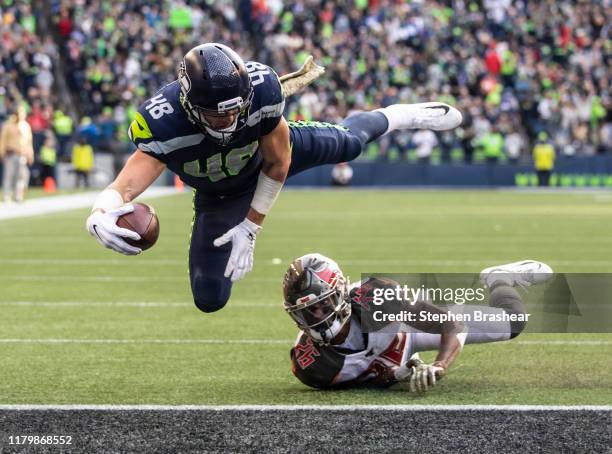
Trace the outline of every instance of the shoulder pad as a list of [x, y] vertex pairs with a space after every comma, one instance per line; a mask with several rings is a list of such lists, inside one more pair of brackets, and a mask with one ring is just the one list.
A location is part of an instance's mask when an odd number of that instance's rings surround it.
[[349, 300], [351, 304], [359, 306], [364, 310], [371, 310], [373, 305], [373, 295], [374, 289], [378, 289], [393, 288], [400, 284], [395, 281], [387, 278], [369, 277], [352, 285], [349, 291]]
[[279, 117], [283, 114], [285, 102], [280, 81], [278, 76], [272, 68], [258, 62], [248, 61], [246, 65], [254, 90], [253, 103], [247, 124], [251, 126], [266, 118]]
[[[354, 314], [359, 320], [364, 332], [371, 332], [380, 330], [392, 322], [379, 322], [374, 320], [373, 312], [381, 310], [382, 306], [374, 305], [374, 289], [381, 289], [394, 288], [399, 285], [396, 281], [387, 278], [369, 277], [358, 283], [351, 288], [349, 292], [349, 300]], [[393, 308], [385, 307], [385, 311], [400, 310], [397, 307]], [[397, 304], [394, 302], [386, 302], [385, 305], [393, 304]]]
[[142, 150], [159, 155], [163, 155], [180, 148], [195, 145], [201, 142], [204, 136], [189, 121], [180, 104], [178, 83], [176, 81], [162, 88], [149, 99], [141, 104], [128, 130], [128, 134], [133, 143]]

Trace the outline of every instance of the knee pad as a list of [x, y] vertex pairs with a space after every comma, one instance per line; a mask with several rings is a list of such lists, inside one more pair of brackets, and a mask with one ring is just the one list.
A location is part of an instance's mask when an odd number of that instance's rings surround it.
[[214, 312], [223, 308], [229, 299], [231, 291], [231, 284], [219, 279], [195, 278], [192, 283], [192, 291], [196, 307], [203, 312], [208, 313]]
[[527, 322], [525, 321], [512, 321], [510, 322], [511, 330], [510, 339], [512, 339], [516, 337], [525, 329]]

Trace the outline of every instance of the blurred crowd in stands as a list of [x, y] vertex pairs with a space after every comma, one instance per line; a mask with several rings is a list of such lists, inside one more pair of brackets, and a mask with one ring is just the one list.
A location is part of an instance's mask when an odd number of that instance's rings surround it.
[[311, 53], [327, 72], [305, 92], [287, 100], [285, 116], [290, 120], [319, 120], [338, 122], [352, 111], [370, 109], [399, 102], [444, 101], [457, 106], [464, 114], [464, 124], [455, 131], [443, 133], [421, 132], [397, 133], [370, 147], [364, 159], [465, 162], [530, 160], [534, 145], [545, 140], [561, 155], [586, 155], [611, 152], [612, 136], [610, 77], [612, 50], [610, 22], [612, 3], [608, 0], [478, 0], [428, 1], [356, 0], [260, 0], [144, 1], [76, 0], [22, 1], [0, 0], [0, 121], [21, 102], [26, 105], [37, 157], [44, 143], [55, 144], [58, 160], [68, 156], [69, 144], [85, 138], [97, 151], [130, 152], [127, 129], [138, 105], [162, 85], [175, 79], [177, 66], [186, 50], [199, 43], [217, 41], [233, 47], [245, 60], [254, 59], [270, 65], [280, 74], [295, 70]]

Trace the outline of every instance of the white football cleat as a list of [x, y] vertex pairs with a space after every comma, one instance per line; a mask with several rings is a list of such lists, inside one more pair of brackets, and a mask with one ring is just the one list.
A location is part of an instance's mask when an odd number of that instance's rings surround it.
[[539, 284], [548, 281], [553, 275], [553, 271], [551, 267], [544, 263], [533, 260], [524, 260], [516, 262], [486, 268], [480, 272], [480, 280], [486, 287], [490, 287], [496, 280], [503, 280], [507, 282], [512, 286], [518, 285], [522, 287], [527, 287], [534, 284]]
[[426, 102], [428, 103], [408, 104], [396, 104], [383, 108], [374, 110], [386, 115], [389, 124], [385, 134], [395, 130], [410, 129], [428, 129], [438, 131], [452, 130], [460, 125], [462, 121], [462, 114], [455, 108], [447, 104], [439, 102]]

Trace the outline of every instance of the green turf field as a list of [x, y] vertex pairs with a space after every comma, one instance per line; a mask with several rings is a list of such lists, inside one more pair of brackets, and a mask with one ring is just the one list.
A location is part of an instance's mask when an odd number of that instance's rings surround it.
[[[191, 214], [191, 195], [185, 194], [152, 200], [162, 222], [159, 244], [137, 257], [124, 257], [100, 247], [83, 229], [87, 210], [0, 222], [0, 404], [114, 403], [123, 404], [359, 403], [366, 404], [418, 403], [521, 404], [610, 404], [612, 400], [612, 335], [592, 334], [571, 335], [537, 334], [521, 335], [513, 342], [467, 347], [447, 378], [427, 396], [412, 396], [401, 385], [386, 391], [359, 390], [327, 392], [313, 391], [300, 384], [290, 373], [289, 348], [297, 330], [281, 307], [280, 281], [286, 265], [294, 257], [314, 250], [336, 258], [347, 275], [358, 281], [361, 272], [477, 272], [486, 266], [527, 258], [545, 261], [558, 271], [612, 272], [611, 250], [612, 195], [605, 193], [420, 192], [404, 191], [287, 191], [281, 196], [258, 239], [254, 271], [236, 286], [228, 306], [216, 314], [201, 314], [191, 303], [186, 260]], [[575, 342], [551, 345], [550, 341]], [[594, 341], [585, 345], [574, 341]]]

